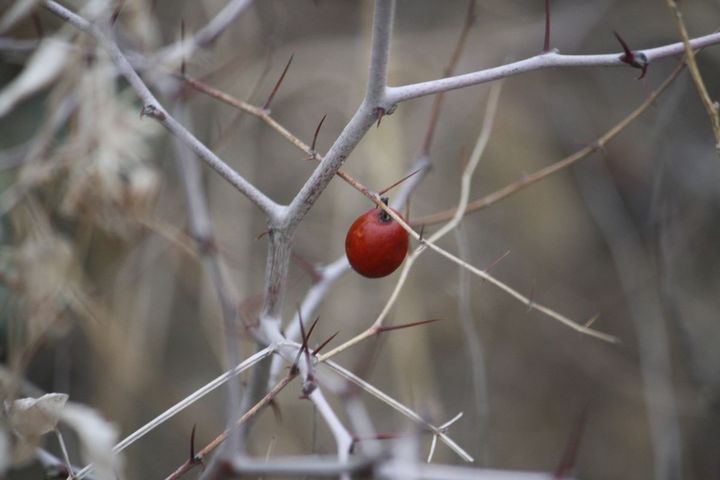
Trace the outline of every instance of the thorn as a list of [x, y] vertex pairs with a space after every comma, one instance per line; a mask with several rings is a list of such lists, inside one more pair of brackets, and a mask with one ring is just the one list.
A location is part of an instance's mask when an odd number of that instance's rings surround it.
[[436, 322], [442, 320], [444, 320], [439, 318], [432, 319], [414, 322], [394, 326], [380, 327], [376, 329], [375, 333], [380, 334], [385, 332], [390, 331], [408, 328]]
[[328, 344], [339, 334], [339, 331], [337, 331], [326, 340], [323, 343], [313, 350], [312, 355], [316, 355]]
[[166, 116], [164, 112], [157, 107], [151, 104], [146, 104], [148, 105], [144, 105], [140, 112], [140, 117], [148, 116], [156, 119], [162, 122], [166, 120]]
[[404, 435], [389, 433], [378, 433], [370, 437], [354, 437], [353, 442], [358, 443], [364, 441], [373, 440], [377, 441], [378, 440], [392, 440], [402, 438], [404, 437]]
[[316, 144], [319, 133], [322, 126], [328, 114], [324, 114], [322, 118], [316, 128], [313, 138], [311, 149], [312, 154], [311, 155], [313, 159], [316, 157]]
[[591, 327], [600, 316], [600, 314], [597, 314], [592, 317], [583, 325], [585, 329]]
[[550, 51], [550, 41], [551, 23], [550, 0], [545, 0], [545, 26], [544, 41], [543, 52], [546, 53]]
[[119, 0], [117, 3], [116, 7], [112, 14], [110, 18], [110, 24], [111, 26], [115, 24], [124, 6], [125, 2], [125, 0]]
[[36, 30], [39, 39], [44, 37], [44, 29], [41, 22], [40, 16], [35, 12], [31, 16], [33, 24]]
[[622, 37], [615, 31], [613, 31], [614, 35], [621, 45], [624, 52], [620, 57], [620, 61], [641, 70], [641, 74], [637, 79], [642, 79], [646, 74], [649, 63], [644, 53], [636, 53], [632, 51]]
[[190, 462], [193, 462], [195, 458], [195, 442], [196, 424], [193, 424], [192, 431], [191, 429], [190, 446]]
[[186, 63], [184, 47], [185, 31], [185, 23], [184, 18], [181, 18], [180, 31], [180, 44], [182, 55], [181, 65], [180, 70], [182, 77], [186, 77]]
[[292, 62], [294, 54], [290, 56], [290, 57], [281, 75], [275, 84], [269, 96], [266, 101], [262, 107], [262, 110], [268, 110], [272, 101], [280, 86], [285, 77], [286, 74]]
[[257, 234], [256, 240], [258, 240], [262, 238], [270, 233], [270, 229], [268, 229], [262, 232], [258, 235]]
[[375, 110], [375, 114], [377, 117], [377, 123], [376, 128], [379, 128], [381, 121], [381, 120], [386, 113], [385, 109], [381, 107], [377, 107]]
[[485, 269], [484, 270], [485, 273], [488, 273], [498, 265], [502, 260], [508, 256], [511, 252], [510, 250], [509, 250], [495, 260]]
[[408, 179], [418, 173], [422, 170], [424, 169], [424, 167], [420, 167], [411, 173], [407, 175], [390, 186], [379, 192], [378, 195], [382, 195], [389, 191], [390, 190]]
[[536, 285], [534, 280], [533, 282], [528, 299], [526, 313], [530, 313], [533, 309], [535, 306], [534, 297], [535, 291], [535, 287]]
[[424, 224], [422, 224], [420, 228], [419, 237], [419, 241], [421, 244], [424, 243], [424, 232], [426, 225]]
[[569, 437], [562, 456], [554, 474], [555, 479], [559, 480], [566, 477], [571, 471], [575, 465], [581, 440], [586, 426], [589, 408], [587, 403], [581, 411], [578, 419]]
[[[309, 341], [310, 336], [311, 336], [314, 329], [318, 322], [320, 317], [318, 316], [311, 325], [309, 329], [308, 328], [307, 339]], [[307, 344], [309, 342], [306, 341], [305, 349], [307, 350], [308, 349]]]

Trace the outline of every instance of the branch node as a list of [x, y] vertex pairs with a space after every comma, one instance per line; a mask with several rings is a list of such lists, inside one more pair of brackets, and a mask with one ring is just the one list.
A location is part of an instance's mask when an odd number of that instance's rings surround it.
[[156, 119], [160, 121], [166, 121], [166, 114], [160, 108], [155, 105], [151, 104], [145, 104], [141, 110], [140, 115], [141, 118], [145, 116], [151, 117]]
[[647, 57], [644, 53], [632, 51], [622, 37], [615, 31], [612, 31], [622, 47], [624, 52], [620, 57], [620, 61], [641, 70], [641, 74], [637, 79], [642, 79], [646, 74], [649, 63]]

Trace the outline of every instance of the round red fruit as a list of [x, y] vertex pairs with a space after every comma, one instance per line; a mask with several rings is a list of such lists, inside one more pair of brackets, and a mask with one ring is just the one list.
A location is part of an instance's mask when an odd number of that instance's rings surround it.
[[[345, 242], [346, 254], [350, 264], [357, 273], [369, 278], [377, 278], [389, 275], [401, 265], [407, 253], [408, 247], [408, 233], [382, 209], [374, 208], [357, 218], [348, 231]], [[396, 214], [400, 214], [393, 210]]]

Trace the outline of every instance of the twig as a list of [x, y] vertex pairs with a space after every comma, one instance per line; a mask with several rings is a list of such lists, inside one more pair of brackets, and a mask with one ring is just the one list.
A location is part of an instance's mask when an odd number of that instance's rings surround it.
[[[622, 60], [623, 53], [591, 55], [564, 55], [554, 52], [549, 52], [515, 62], [506, 64], [496, 67], [456, 76], [397, 87], [388, 87], [384, 106], [389, 106], [405, 101], [437, 93], [480, 84], [529, 72], [549, 68], [570, 68], [600, 66], [627, 66]], [[684, 52], [683, 42], [679, 42], [659, 47], [637, 51], [636, 54], [643, 54], [649, 63], [664, 58], [679, 55]], [[720, 33], [716, 32], [689, 41], [690, 47], [696, 49], [720, 43]]]
[[543, 52], [545, 53], [550, 51], [550, 44], [551, 22], [551, 13], [550, 0], [545, 0], [544, 4], [545, 10], [545, 24], [544, 33]]
[[169, 115], [142, 80], [114, 41], [106, 36], [104, 32], [95, 25], [52, 0], [45, 0], [44, 4], [45, 8], [82, 31], [94, 37], [110, 57], [118, 70], [126, 79], [140, 97], [144, 104], [142, 113], [155, 119], [190, 148], [193, 152], [267, 214], [271, 219], [283, 217], [284, 208], [273, 201], [230, 167], [209, 149], [170, 115]]
[[[269, 347], [248, 358], [231, 370], [221, 375], [186, 397], [126, 437], [113, 447], [113, 453], [119, 453], [157, 427], [200, 399], [224, 384], [232, 377], [236, 376], [255, 365], [262, 360], [274, 352], [273, 348]], [[78, 479], [84, 478], [93, 468], [92, 463], [83, 468], [77, 475]]]
[[245, 9], [251, 5], [253, 0], [229, 0], [227, 3], [210, 22], [185, 41], [180, 41], [162, 49], [155, 54], [152, 63], [157, 64], [161, 62], [165, 65], [172, 69], [176, 68], [176, 64], [184, 58], [189, 58], [200, 48], [207, 46], [216, 40], [239, 16]]
[[445, 444], [466, 462], [472, 462], [473, 458], [444, 432], [439, 428], [429, 423], [418, 414], [409, 408], [362, 379], [347, 369], [332, 361], [329, 360], [322, 363], [343, 377], [358, 386], [364, 390], [393, 408], [407, 417], [431, 431]]
[[708, 92], [697, 64], [694, 50], [698, 48], [693, 43], [689, 38], [687, 30], [680, 11], [675, 0], [666, 0], [668, 6], [675, 16], [678, 28], [682, 41], [683, 48], [685, 52], [686, 60], [690, 74], [697, 91], [710, 119], [711, 124], [715, 138], [716, 148], [720, 154], [720, 120], [719, 107], [718, 103], [713, 101]]
[[269, 110], [270, 105], [273, 99], [284, 79], [293, 60], [294, 55], [291, 55], [280, 76], [276, 82], [267, 99], [261, 108], [264, 110]]
[[682, 478], [682, 468], [683, 444], [672, 378], [672, 359], [667, 321], [657, 284], [646, 279], [659, 275], [647, 250], [621, 195], [603, 162], [588, 162], [575, 172], [582, 196], [608, 247], [621, 289], [624, 293], [637, 340], [644, 399], [654, 462], [654, 478], [661, 479]]
[[[176, 137], [174, 143], [179, 171], [188, 202], [188, 215], [191, 230], [201, 257], [203, 269], [212, 282], [217, 294], [221, 309], [225, 331], [225, 353], [228, 366], [237, 364], [240, 359], [236, 338], [233, 332], [238, 332], [238, 296], [222, 259], [219, 255], [215, 244], [209, 210], [203, 188], [200, 167], [184, 145]], [[228, 397], [227, 410], [228, 430], [232, 427], [231, 422], [241, 411], [241, 399], [239, 395], [239, 382], [235, 376], [228, 381], [227, 393]], [[240, 435], [233, 435], [228, 451], [233, 452], [239, 451]], [[182, 107], [176, 107], [175, 112], [180, 119], [188, 116]], [[189, 118], [184, 119], [189, 122]]]
[[[461, 55], [466, 45], [468, 36], [471, 29], [475, 22], [476, 17], [475, 12], [475, 0], [469, 0], [464, 24], [448, 63], [443, 72], [443, 77], [448, 77], [455, 71]], [[435, 131], [439, 118], [440, 111], [444, 102], [445, 95], [443, 91], [434, 98], [428, 125], [420, 153], [421, 157], [429, 155], [430, 150]]]
[[[577, 152], [518, 180], [498, 190], [479, 199], [469, 202], [465, 210], [465, 214], [483, 209], [557, 172], [567, 168], [579, 161], [604, 148], [604, 146], [612, 140], [651, 106], [661, 96], [684, 69], [685, 63], [681, 62], [662, 84], [654, 91], [634, 110], [595, 141]], [[454, 216], [457, 210], [456, 208], [416, 218], [409, 223], [413, 226], [430, 225], [444, 221]]]
[[[229, 433], [228, 428], [219, 435], [199, 451], [198, 451], [193, 459], [188, 459], [164, 480], [176, 480], [192, 469], [195, 465], [199, 464], [211, 453], [226, 440]], [[265, 407], [273, 400], [278, 393], [294, 379], [296, 375], [287, 375], [257, 403], [237, 420], [236, 426], [241, 426]]]

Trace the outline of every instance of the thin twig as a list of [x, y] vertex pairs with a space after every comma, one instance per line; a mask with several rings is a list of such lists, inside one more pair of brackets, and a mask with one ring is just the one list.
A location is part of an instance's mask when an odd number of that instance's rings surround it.
[[[479, 199], [469, 202], [465, 210], [465, 214], [483, 209], [498, 202], [551, 175], [569, 167], [581, 160], [602, 149], [651, 106], [661, 96], [684, 69], [685, 63], [681, 62], [661, 85], [654, 91], [634, 110], [592, 143], [569, 156], [520, 179], [502, 188]], [[415, 227], [439, 223], [447, 220], [456, 214], [457, 208], [447, 210], [413, 219], [410, 224]]]
[[[199, 464], [211, 453], [226, 440], [229, 433], [228, 428], [219, 435], [199, 451], [198, 451], [193, 459], [188, 459], [164, 480], [176, 480], [191, 470], [194, 466]], [[241, 426], [265, 407], [276, 397], [278, 393], [294, 379], [296, 375], [287, 375], [258, 402], [237, 420], [236, 426]]]
[[474, 458], [470, 455], [455, 442], [441, 429], [429, 423], [417, 413], [359, 377], [350, 371], [336, 363], [328, 360], [323, 363], [344, 378], [357, 385], [364, 390], [393, 408], [407, 417], [431, 431], [452, 450], [466, 462], [472, 462]]
[[708, 114], [715, 138], [716, 148], [720, 154], [720, 120], [719, 107], [718, 103], [713, 101], [708, 92], [697, 64], [694, 51], [697, 47], [693, 46], [688, 34], [681, 12], [675, 0], [666, 0], [668, 6], [675, 16], [683, 47], [685, 52], [686, 60], [691, 77], [702, 102]]
[[161, 124], [171, 133], [177, 137], [221, 176], [234, 186], [272, 219], [283, 217], [284, 209], [268, 197], [229, 166], [171, 116], [167, 112], [139, 76], [115, 42], [111, 39], [98, 27], [54, 1], [46, 0], [44, 4], [45, 8], [82, 31], [94, 37], [110, 57], [118, 70], [137, 93], [143, 102], [143, 114], [153, 118]]
[[[232, 377], [236, 376], [255, 365], [275, 351], [271, 346], [248, 358], [231, 370], [221, 375], [186, 397], [129, 435], [113, 447], [113, 453], [119, 453], [157, 427], [200, 399], [224, 384]], [[82, 469], [77, 475], [78, 479], [84, 478], [93, 468], [92, 463]]]

